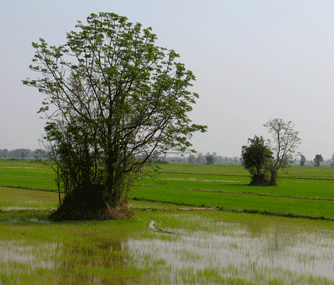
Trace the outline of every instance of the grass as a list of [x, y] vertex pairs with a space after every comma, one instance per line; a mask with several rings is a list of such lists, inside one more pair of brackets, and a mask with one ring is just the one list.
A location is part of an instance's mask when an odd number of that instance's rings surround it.
[[0, 205], [0, 210], [4, 210], [25, 209], [33, 210], [42, 209], [42, 210], [51, 209], [55, 210], [57, 208], [59, 201], [58, 194], [52, 192], [36, 191], [30, 190], [0, 187], [0, 198], [1, 196]]
[[[171, 187], [177, 189], [187, 188], [188, 189], [199, 189], [215, 191], [247, 192], [262, 193], [273, 195], [284, 195], [304, 197], [313, 197], [334, 198], [334, 181], [324, 180], [297, 179], [281, 178], [278, 181], [279, 187], [253, 187], [246, 185], [250, 182], [248, 177], [232, 177], [220, 175], [213, 176], [209, 175], [181, 174], [161, 173], [160, 178], [163, 187]], [[139, 182], [138, 185], [142, 185], [161, 186], [151, 180], [146, 179]]]
[[[52, 192], [0, 187], [0, 264], [0, 284], [193, 284], [334, 284], [333, 266], [334, 226], [333, 221], [315, 221], [307, 219], [292, 219], [273, 216], [222, 211], [183, 211], [182, 208], [192, 208], [181, 203], [230, 209], [251, 209], [271, 212], [334, 218], [334, 201], [306, 199], [307, 197], [333, 199], [333, 169], [329, 167], [291, 167], [289, 174], [279, 177], [279, 187], [251, 187], [246, 185], [249, 181], [248, 173], [240, 166], [194, 165], [162, 165], [161, 181], [167, 184], [157, 184], [148, 180], [139, 181], [136, 192], [131, 192], [131, 198], [137, 197], [145, 199], [141, 201], [130, 199], [130, 205], [136, 212], [137, 219], [122, 221], [79, 221], [51, 223], [47, 218], [50, 213], [46, 211], [56, 209], [58, 202], [58, 193]], [[0, 186], [5, 184], [26, 188], [45, 188], [56, 189], [51, 170], [41, 164], [18, 161], [0, 161]], [[158, 229], [179, 234], [179, 236], [157, 233], [148, 228], [153, 219]], [[260, 196], [255, 194], [261, 193], [272, 196]], [[295, 197], [274, 197], [278, 195]]]
[[195, 191], [179, 189], [167, 189], [163, 187], [138, 187], [136, 192], [130, 194], [130, 198], [134, 198], [134, 197], [146, 199], [153, 201], [155, 200], [173, 203], [186, 204], [192, 204], [195, 206], [206, 206], [223, 207], [229, 209], [237, 209], [260, 210], [270, 212], [282, 213], [298, 215], [303, 215], [333, 218], [334, 216], [334, 201], [318, 200], [296, 199], [286, 198], [266, 197], [251, 195], [245, 195], [224, 193]]
[[[186, 164], [162, 164], [160, 167], [163, 172], [180, 173], [200, 174], [213, 175], [243, 176], [249, 177], [248, 171], [244, 169], [242, 165], [208, 165]], [[334, 180], [334, 168], [326, 166], [315, 167], [313, 166], [306, 166], [302, 167], [298, 166], [293, 166], [288, 168], [288, 172], [282, 171], [280, 172], [280, 176], [293, 178], [316, 179], [329, 179]]]

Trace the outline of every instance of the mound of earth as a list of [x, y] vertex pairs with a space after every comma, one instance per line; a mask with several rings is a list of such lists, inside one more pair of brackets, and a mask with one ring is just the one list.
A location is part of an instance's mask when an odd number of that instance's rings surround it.
[[53, 221], [78, 220], [111, 220], [128, 219], [134, 217], [133, 212], [129, 208], [126, 200], [121, 200], [115, 207], [111, 208], [104, 200], [102, 194], [105, 187], [101, 185], [91, 185], [89, 186], [77, 188], [65, 196], [60, 207], [48, 217]]

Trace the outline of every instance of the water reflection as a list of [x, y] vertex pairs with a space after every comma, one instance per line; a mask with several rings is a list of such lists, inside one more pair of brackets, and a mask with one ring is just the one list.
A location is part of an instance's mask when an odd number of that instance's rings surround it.
[[120, 238], [109, 237], [107, 238], [99, 238], [89, 237], [79, 242], [63, 243], [57, 249], [57, 258], [55, 266], [59, 274], [57, 284], [135, 284], [140, 278], [140, 271], [133, 266], [133, 260], [128, 253], [126, 243], [126, 237]]
[[163, 260], [164, 266], [158, 271], [162, 279], [168, 280], [169, 284], [186, 284], [191, 283], [195, 284], [207, 281], [204, 272], [212, 271], [211, 282], [222, 282], [223, 278], [240, 278], [244, 281], [267, 284], [271, 282], [282, 284], [332, 284], [334, 280], [334, 246], [333, 233], [322, 234], [318, 232], [310, 232], [282, 227], [278, 224], [267, 228], [229, 223], [228, 225], [222, 225], [222, 231], [213, 233], [203, 232], [198, 231], [188, 235], [172, 239], [163, 239], [157, 234], [155, 239], [132, 239], [128, 241], [129, 252], [139, 260], [144, 260], [148, 254], [152, 260]]
[[[241, 280], [258, 284], [334, 284], [334, 232], [307, 231], [302, 229], [288, 228], [278, 223], [268, 226], [254, 222], [248, 224], [216, 222], [216, 227], [209, 225], [212, 230], [203, 231], [193, 230], [186, 231], [198, 221], [187, 216], [188, 226], [174, 231], [182, 233], [182, 236], [169, 235], [155, 232], [145, 233], [146, 238], [133, 238], [125, 233], [101, 232], [87, 228], [72, 226], [71, 236], [59, 243], [37, 244], [28, 244], [28, 241], [0, 241], [0, 274], [6, 274], [11, 277], [22, 274], [23, 281], [28, 271], [35, 279], [33, 284], [222, 284], [234, 284]], [[42, 282], [41, 272], [48, 276], [52, 275], [52, 282]], [[41, 220], [30, 219], [31, 224]], [[15, 284], [25, 284], [21, 279]], [[156, 219], [157, 227], [161, 227]]]

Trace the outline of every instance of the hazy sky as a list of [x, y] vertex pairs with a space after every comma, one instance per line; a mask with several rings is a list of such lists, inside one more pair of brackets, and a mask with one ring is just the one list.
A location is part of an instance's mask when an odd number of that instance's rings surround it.
[[204, 153], [216, 151], [219, 156], [241, 156], [241, 146], [247, 144], [247, 139], [256, 135], [271, 138], [263, 124], [272, 118], [281, 118], [286, 121], [293, 121], [302, 141], [299, 149], [310, 161], [318, 153], [328, 160], [334, 152], [334, 1], [312, 0], [242, 0], [174, 0], [162, 1], [152, 0], [92, 1], [11, 0], [0, 2], [0, 149], [38, 148], [38, 140], [42, 136], [45, 123], [37, 113], [45, 96], [32, 87], [24, 86], [21, 81], [28, 77], [37, 78], [38, 74], [28, 70], [34, 53], [31, 43], [43, 37], [49, 45], [65, 44], [66, 32], [74, 30], [77, 19], [84, 22], [90, 13], [111, 12], [127, 17], [130, 22], [140, 22], [144, 28], [151, 27], [158, 38], [156, 44], [176, 51], [181, 56], [179, 60], [197, 77], [191, 90], [201, 95], [189, 116], [194, 123], [208, 125], [208, 132], [195, 134], [191, 141], [196, 149]]

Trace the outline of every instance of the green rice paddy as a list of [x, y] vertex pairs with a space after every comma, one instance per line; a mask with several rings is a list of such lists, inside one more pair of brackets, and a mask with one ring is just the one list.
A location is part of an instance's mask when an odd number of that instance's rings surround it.
[[[0, 284], [294, 284], [334, 284], [334, 220], [334, 167], [291, 167], [288, 173], [281, 173], [277, 187], [261, 187], [247, 186], [249, 179], [248, 173], [239, 165], [162, 165], [158, 184], [150, 180], [140, 180], [131, 192], [129, 202], [138, 219], [123, 221], [77, 221], [56, 223], [48, 221], [47, 216], [58, 207], [59, 199], [52, 170], [42, 164], [23, 161], [0, 161]], [[149, 226], [154, 221], [157, 231], [152, 230]], [[296, 218], [283, 218], [280, 214], [289, 215]], [[319, 217], [323, 220], [311, 220]]]

